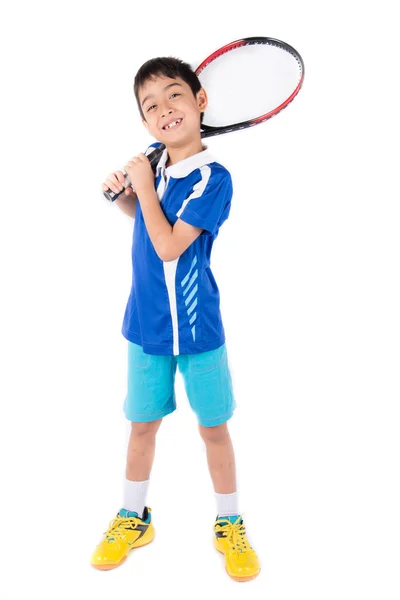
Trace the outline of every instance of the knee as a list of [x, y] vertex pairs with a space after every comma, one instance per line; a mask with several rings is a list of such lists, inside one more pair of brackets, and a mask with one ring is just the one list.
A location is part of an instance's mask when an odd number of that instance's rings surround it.
[[158, 419], [160, 420], [149, 422], [131, 422], [131, 431], [132, 435], [140, 437], [143, 436], [152, 436], [156, 434], [161, 424], [162, 419]]
[[221, 442], [225, 440], [229, 437], [229, 433], [227, 423], [222, 424], [214, 427], [205, 427], [199, 424], [199, 431], [202, 438], [205, 443], [210, 442]]

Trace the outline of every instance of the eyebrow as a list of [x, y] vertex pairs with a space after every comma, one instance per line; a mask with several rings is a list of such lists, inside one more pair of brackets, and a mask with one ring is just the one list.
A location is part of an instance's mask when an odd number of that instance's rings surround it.
[[[171, 83], [164, 87], [163, 90], [164, 91], [174, 86], [178, 86], [183, 87], [181, 84], [177, 83]], [[154, 97], [154, 95], [150, 94], [151, 95], [147, 95], [142, 102], [141, 105], [143, 108], [144, 103], [149, 99]]]

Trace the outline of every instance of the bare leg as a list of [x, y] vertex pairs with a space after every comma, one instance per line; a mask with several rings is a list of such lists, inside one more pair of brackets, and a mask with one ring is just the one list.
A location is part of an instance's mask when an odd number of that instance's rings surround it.
[[206, 445], [207, 461], [215, 492], [222, 494], [228, 494], [236, 492], [236, 475], [234, 451], [228, 429], [227, 422], [218, 426], [212, 427], [206, 427], [199, 425], [200, 434]]
[[126, 478], [131, 481], [145, 481], [149, 479], [155, 455], [155, 442], [156, 434], [163, 419], [146, 423], [131, 423], [131, 432], [128, 446], [126, 472]]

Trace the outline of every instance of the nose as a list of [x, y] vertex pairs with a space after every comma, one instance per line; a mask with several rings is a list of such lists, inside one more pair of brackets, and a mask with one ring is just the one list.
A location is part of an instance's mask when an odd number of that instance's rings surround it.
[[173, 112], [172, 108], [164, 107], [162, 109], [162, 117], [164, 117], [172, 113]]

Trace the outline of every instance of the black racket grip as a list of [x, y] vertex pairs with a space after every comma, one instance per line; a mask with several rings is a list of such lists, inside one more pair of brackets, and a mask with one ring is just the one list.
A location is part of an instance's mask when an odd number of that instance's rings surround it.
[[[153, 172], [155, 173], [158, 162], [161, 155], [165, 148], [165, 145], [161, 144], [161, 146], [152, 151], [147, 157], [150, 162]], [[106, 191], [102, 191], [105, 198], [111, 202], [113, 202], [122, 194], [124, 194], [125, 189], [120, 192], [116, 193], [110, 190]], [[125, 180], [126, 181], [128, 175], [124, 172]]]

